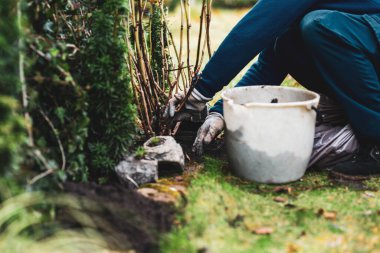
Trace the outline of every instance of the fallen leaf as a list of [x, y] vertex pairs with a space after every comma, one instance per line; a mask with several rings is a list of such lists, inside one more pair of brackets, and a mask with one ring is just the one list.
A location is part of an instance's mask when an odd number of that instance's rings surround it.
[[368, 216], [372, 215], [375, 213], [371, 210], [366, 210], [368, 211], [363, 212], [363, 215]]
[[274, 231], [275, 230], [269, 227], [260, 227], [262, 228], [257, 228], [252, 231], [254, 233], [258, 235], [268, 235], [273, 233]]
[[278, 186], [276, 187], [275, 187], [273, 191], [276, 193], [286, 193], [290, 194], [292, 192], [292, 188], [284, 186]]
[[330, 220], [335, 220], [337, 216], [337, 213], [335, 212], [325, 212], [324, 214], [324, 218]]
[[366, 191], [364, 194], [364, 197], [369, 198], [374, 198], [375, 196], [375, 194], [371, 192]]
[[284, 203], [287, 202], [287, 199], [282, 197], [275, 197], [273, 200], [276, 202], [280, 203]]
[[289, 244], [287, 247], [287, 252], [290, 253], [295, 253], [299, 251], [299, 246], [298, 246], [294, 244]]
[[317, 216], [323, 216], [325, 219], [330, 220], [335, 220], [337, 216], [337, 213], [334, 211], [326, 211], [323, 209], [319, 209], [317, 214], [319, 215]]

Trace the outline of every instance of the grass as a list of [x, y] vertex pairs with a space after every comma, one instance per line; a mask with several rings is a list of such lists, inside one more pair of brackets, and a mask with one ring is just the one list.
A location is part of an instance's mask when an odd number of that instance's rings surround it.
[[[179, 252], [183, 253], [212, 252], [222, 253], [277, 252], [380, 252], [380, 197], [379, 186], [380, 180], [374, 179], [364, 184], [363, 189], [359, 190], [355, 187], [334, 183], [329, 180], [327, 174], [323, 172], [309, 172], [301, 181], [281, 187], [256, 184], [242, 181], [223, 171], [225, 166], [224, 162], [206, 157], [204, 170], [194, 178], [189, 189], [188, 205], [183, 214], [178, 217], [178, 226], [169, 234], [162, 239], [161, 251], [167, 253]], [[261, 228], [269, 228], [274, 231], [268, 235], [255, 234], [254, 231]]]
[[[279, 187], [258, 184], [239, 180], [226, 171], [226, 165], [224, 161], [206, 158], [204, 168], [191, 182], [188, 192], [188, 204], [183, 213], [179, 215], [176, 228], [171, 232], [163, 237], [161, 243], [161, 252], [168, 253], [225, 253], [280, 252], [380, 252], [380, 179], [374, 179], [358, 185], [347, 185], [331, 181], [326, 172], [308, 172], [302, 181]], [[211, 36], [213, 42], [212, 46], [215, 50], [222, 40], [246, 11], [221, 10], [214, 12], [212, 25]], [[302, 87], [295, 80], [288, 76], [281, 85], [293, 87]], [[245, 73], [246, 69], [241, 72], [227, 88], [233, 87]], [[266, 228], [270, 233], [266, 235], [255, 234], [262, 228]], [[197, 27], [197, 18], [194, 14], [193, 27]], [[197, 32], [193, 31], [192, 37], [196, 39]], [[214, 97], [214, 101], [220, 98], [220, 93]]]

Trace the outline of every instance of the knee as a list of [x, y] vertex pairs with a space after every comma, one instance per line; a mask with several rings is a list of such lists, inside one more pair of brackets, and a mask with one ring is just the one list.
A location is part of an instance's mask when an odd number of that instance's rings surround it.
[[300, 28], [302, 36], [304, 40], [307, 44], [318, 45], [319, 38], [321, 38], [325, 35], [330, 31], [331, 24], [334, 24], [337, 20], [340, 13], [336, 11], [324, 10], [319, 10], [308, 13], [301, 21], [300, 24]]

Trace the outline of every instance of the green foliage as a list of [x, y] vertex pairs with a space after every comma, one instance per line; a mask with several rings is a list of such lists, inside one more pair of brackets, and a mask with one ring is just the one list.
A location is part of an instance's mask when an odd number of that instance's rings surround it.
[[150, 144], [153, 146], [156, 146], [160, 144], [161, 143], [161, 139], [158, 137], [154, 137], [150, 140]]
[[19, 32], [17, 8], [19, 1], [13, 0], [2, 0], [0, 7], [0, 78], [0, 94], [7, 95], [16, 96], [20, 90], [18, 69], [19, 63]]
[[168, 64], [169, 69], [172, 69], [172, 60], [169, 51], [169, 44], [168, 37], [169, 39], [168, 29], [164, 21], [165, 15], [168, 14], [164, 11], [165, 7], [161, 1], [153, 2], [152, 3], [150, 23], [150, 32], [149, 30], [150, 38], [151, 64], [154, 74], [157, 78], [160, 86], [167, 90], [169, 86], [168, 79], [167, 75], [172, 73], [165, 73], [165, 64]]
[[0, 162], [1, 160], [0, 169], [0, 176], [8, 175], [17, 168], [18, 163], [22, 158], [20, 153], [22, 145], [25, 143], [25, 136], [24, 121], [22, 117], [17, 114], [18, 104], [16, 100], [12, 98], [4, 96], [0, 96]]
[[20, 53], [19, 49], [20, 33], [18, 16], [18, 1], [10, 0], [4, 0], [0, 6], [0, 176], [9, 175], [17, 168], [18, 162], [22, 161], [21, 152], [21, 148], [25, 141], [24, 119], [18, 114], [19, 108], [18, 102], [15, 98], [20, 95], [19, 93], [20, 89], [19, 68]]
[[145, 149], [143, 148], [145, 147], [140, 146], [140, 148], [139, 146], [135, 152], [135, 157], [138, 159], [143, 159], [146, 153]]
[[[42, 192], [28, 192], [10, 198], [3, 202], [0, 208], [0, 252], [5, 253], [27, 253], [54, 252], [58, 253], [63, 252], [70, 253], [93, 252], [109, 252], [109, 247], [105, 237], [88, 223], [85, 222], [92, 219], [83, 210], [97, 205], [86, 199], [80, 199], [62, 194], [53, 196]], [[72, 228], [65, 226], [56, 220], [56, 214], [55, 207], [63, 208], [68, 216], [76, 217], [75, 221], [85, 229]]]
[[[28, 60], [27, 79], [28, 93], [31, 99], [29, 108], [33, 121], [33, 133], [36, 145], [50, 162], [57, 169], [64, 167], [70, 179], [78, 181], [87, 181], [88, 171], [84, 154], [89, 122], [87, 114], [87, 96], [86, 87], [82, 86], [80, 82], [82, 61], [77, 51], [82, 49], [89, 34], [87, 27], [83, 27], [84, 21], [88, 19], [89, 1], [74, 4], [65, 0], [60, 0], [51, 5], [46, 1], [28, 1], [28, 18], [30, 25], [26, 43], [30, 49], [27, 56]], [[63, 154], [59, 146], [59, 140], [62, 144]]]
[[89, 113], [90, 121], [88, 144], [90, 165], [96, 178], [109, 175], [118, 161], [123, 157], [133, 142], [133, 139], [136, 132], [135, 125], [135, 110], [130, 83], [130, 78], [126, 58], [127, 49], [126, 38], [126, 32], [123, 20], [127, 10], [125, 0], [114, 0], [105, 2], [96, 10], [92, 14], [92, 20], [91, 27], [92, 35], [89, 39], [82, 57], [86, 59], [83, 79], [90, 88], [89, 93]]
[[164, 58], [163, 47], [161, 41], [164, 37], [163, 22], [162, 23], [163, 14], [161, 10], [161, 4], [157, 2], [158, 3], [152, 3], [151, 29], [150, 33], [151, 39], [151, 52], [152, 56], [151, 59], [152, 69], [157, 73], [155, 73], [159, 78], [160, 85], [162, 86], [163, 68], [164, 70], [164, 61], [163, 56]]

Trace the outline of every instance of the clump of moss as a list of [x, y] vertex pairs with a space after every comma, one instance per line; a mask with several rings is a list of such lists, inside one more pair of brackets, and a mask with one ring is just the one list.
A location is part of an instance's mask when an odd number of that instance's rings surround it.
[[145, 147], [140, 146], [140, 148], [139, 146], [135, 152], [135, 158], [138, 159], [143, 159], [145, 157], [146, 151], [144, 148]]

